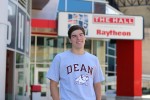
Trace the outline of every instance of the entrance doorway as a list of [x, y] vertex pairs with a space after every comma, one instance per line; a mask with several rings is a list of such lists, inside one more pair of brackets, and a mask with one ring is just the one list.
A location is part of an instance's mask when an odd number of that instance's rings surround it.
[[7, 50], [6, 65], [6, 80], [5, 95], [5, 100], [13, 100], [13, 87], [14, 89], [13, 84], [14, 76], [13, 78], [14, 72], [13, 73], [14, 64], [14, 60], [13, 62], [14, 56], [14, 52], [12, 51]]

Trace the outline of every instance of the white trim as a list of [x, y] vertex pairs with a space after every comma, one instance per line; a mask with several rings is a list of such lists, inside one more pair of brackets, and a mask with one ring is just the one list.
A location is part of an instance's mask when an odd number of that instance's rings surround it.
[[83, 0], [86, 1], [96, 2], [103, 3], [109, 3], [105, 0]]
[[[123, 13], [114, 8], [108, 4], [106, 4], [106, 11], [108, 7], [109, 8], [113, 11], [116, 12], [115, 14], [123, 15]], [[106, 12], [106, 14], [107, 14], [107, 13]]]
[[116, 48], [108, 47], [108, 49], [115, 50], [116, 50]]
[[115, 56], [111, 56], [113, 55], [106, 54], [107, 57], [118, 58]]

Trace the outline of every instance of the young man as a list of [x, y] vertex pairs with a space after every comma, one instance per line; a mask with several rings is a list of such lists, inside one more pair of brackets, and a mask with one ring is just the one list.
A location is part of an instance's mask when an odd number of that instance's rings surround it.
[[[50, 89], [53, 100], [101, 100], [101, 84], [100, 82], [104, 80], [104, 79], [99, 61], [97, 57], [85, 51], [84, 48], [86, 38], [85, 37], [85, 32], [83, 28], [77, 25], [74, 25], [69, 29], [68, 34], [69, 40], [72, 45], [72, 46], [71, 50], [66, 51], [62, 53], [56, 55], [49, 69], [47, 74], [47, 78], [50, 79]], [[58, 84], [60, 84], [59, 90], [58, 88]]]

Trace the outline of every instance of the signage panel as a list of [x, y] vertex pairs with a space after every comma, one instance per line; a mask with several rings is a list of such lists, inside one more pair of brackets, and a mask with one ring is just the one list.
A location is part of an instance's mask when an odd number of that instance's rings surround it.
[[86, 33], [86, 37], [89, 38], [95, 38], [112, 39], [128, 39], [132, 40], [136, 39], [139, 40], [143, 39], [143, 17], [139, 16], [134, 16], [116, 15], [96, 14], [80, 13], [62, 12], [59, 13], [58, 24], [58, 35], [61, 36], [67, 36], [67, 32], [69, 28], [73, 25], [79, 25], [83, 27], [85, 29]]
[[17, 9], [17, 6], [13, 3], [10, 1], [8, 3], [8, 20], [7, 35], [7, 47], [14, 49], [15, 49], [15, 45], [16, 35], [16, 19], [17, 11], [16, 13]]
[[18, 29], [17, 32], [17, 47], [16, 45], [17, 49], [18, 50], [22, 52], [26, 51], [25, 50], [25, 29], [26, 25], [25, 27], [26, 23], [25, 25], [26, 19], [26, 15], [24, 11], [20, 8], [18, 8], [18, 13], [17, 20], [18, 18], [17, 29]]
[[31, 28], [30, 22], [31, 24], [30, 20], [30, 16], [27, 15], [29, 15], [27, 11], [21, 6], [20, 6], [19, 2], [14, 2], [16, 1], [9, 0], [8, 5], [8, 19], [7, 36], [7, 47], [11, 49], [13, 49], [19, 51], [23, 53], [26, 53], [29, 57], [30, 37], [31, 31], [30, 26]]

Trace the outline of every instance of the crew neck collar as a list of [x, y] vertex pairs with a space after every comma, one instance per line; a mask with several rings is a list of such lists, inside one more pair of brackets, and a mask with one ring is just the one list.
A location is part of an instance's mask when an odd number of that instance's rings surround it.
[[69, 50], [71, 54], [79, 56], [82, 56], [86, 54], [86, 52], [85, 50], [83, 54], [77, 54], [72, 52], [72, 50]]

